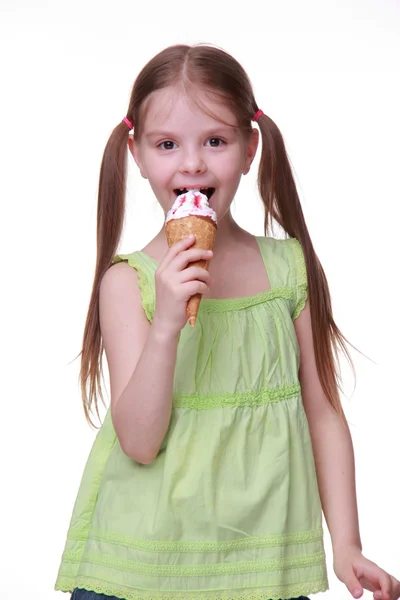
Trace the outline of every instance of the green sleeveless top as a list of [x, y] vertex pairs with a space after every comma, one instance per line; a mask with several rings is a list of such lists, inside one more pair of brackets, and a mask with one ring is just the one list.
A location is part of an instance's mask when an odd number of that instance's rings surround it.
[[[156, 459], [148, 465], [137, 463], [123, 453], [113, 427], [109, 410], [88, 458], [75, 504], [55, 589], [69, 592], [78, 587], [130, 600], [259, 600], [289, 598], [325, 591], [328, 586], [323, 543], [322, 514], [308, 425], [302, 402], [298, 373], [300, 356], [293, 321], [305, 306], [307, 291], [306, 269], [301, 247], [297, 240], [257, 237], [272, 289], [255, 295], [230, 299], [202, 299], [195, 328], [185, 325], [180, 334], [174, 381], [173, 408], [169, 428]], [[155, 307], [154, 274], [159, 264], [139, 250], [131, 254], [116, 256], [115, 261], [127, 261], [138, 273], [144, 310], [151, 323]]]

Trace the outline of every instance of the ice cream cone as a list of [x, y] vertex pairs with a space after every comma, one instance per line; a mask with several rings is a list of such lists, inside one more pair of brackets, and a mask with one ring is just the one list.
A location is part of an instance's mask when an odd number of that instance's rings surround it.
[[[181, 218], [169, 220], [166, 224], [166, 231], [168, 246], [170, 247], [179, 241], [187, 237], [191, 234], [195, 235], [195, 242], [192, 247], [207, 250], [213, 250], [217, 228], [215, 223], [211, 218], [202, 216], [190, 215]], [[198, 293], [189, 299], [187, 306], [187, 314], [189, 322], [192, 327], [195, 325], [197, 315], [202, 295]], [[202, 260], [191, 263], [192, 266], [198, 266], [208, 270], [209, 261]]]

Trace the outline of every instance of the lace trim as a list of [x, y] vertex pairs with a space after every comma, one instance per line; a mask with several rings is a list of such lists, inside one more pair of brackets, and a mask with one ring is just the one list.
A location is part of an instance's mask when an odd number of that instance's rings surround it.
[[293, 288], [287, 287], [281, 287], [279, 288], [271, 289], [254, 295], [235, 298], [221, 299], [202, 299], [199, 310], [208, 313], [213, 312], [217, 313], [224, 312], [241, 310], [250, 306], [254, 306], [276, 299], [280, 298], [289, 300], [293, 299], [294, 293]]
[[152, 286], [150, 283], [148, 275], [140, 257], [141, 252], [136, 252], [132, 254], [123, 254], [115, 256], [113, 260], [114, 263], [125, 261], [133, 268], [135, 269], [138, 275], [138, 280], [142, 298], [142, 304], [147, 318], [151, 323], [154, 311], [153, 292]]
[[303, 248], [298, 240], [294, 238], [292, 238], [293, 247], [295, 252], [296, 264], [295, 268], [296, 270], [296, 281], [297, 283], [296, 288], [297, 292], [296, 297], [296, 304], [292, 318], [295, 320], [300, 314], [304, 308], [307, 300], [307, 272]]
[[261, 406], [268, 403], [275, 403], [301, 395], [301, 390], [300, 383], [294, 383], [296, 384], [273, 388], [269, 388], [256, 392], [230, 393], [226, 393], [203, 396], [194, 394], [190, 395], [178, 394], [173, 397], [173, 404], [174, 408], [191, 408], [199, 410], [204, 410], [232, 406]]
[[303, 285], [298, 286], [298, 295], [297, 302], [293, 315], [293, 320], [295, 320], [300, 314], [304, 308], [306, 304], [307, 298], [307, 285], [305, 284], [301, 284]]
[[255, 573], [269, 571], [277, 571], [316, 566], [325, 564], [325, 553], [321, 552], [304, 556], [298, 556], [258, 561], [196, 565], [154, 565], [127, 559], [119, 559], [99, 553], [91, 552], [85, 552], [82, 557], [82, 552], [64, 551], [63, 558], [63, 563], [90, 563], [133, 573], [158, 577], [192, 577], [216, 575], [231, 575], [247, 573]]
[[296, 598], [327, 591], [329, 587], [327, 577], [322, 577], [316, 580], [300, 583], [277, 586], [266, 586], [262, 588], [244, 589], [189, 591], [176, 590], [168, 591], [128, 589], [109, 582], [105, 582], [89, 577], [77, 577], [76, 579], [60, 576], [55, 587], [55, 591], [71, 592], [77, 587], [98, 593], [118, 597], [125, 600], [277, 600], [283, 598]]
[[304, 253], [303, 249], [300, 243], [296, 238], [292, 238], [292, 242], [294, 249], [295, 253], [296, 263], [297, 283], [300, 285], [307, 284], [307, 273], [305, 260]]
[[270, 535], [261, 537], [251, 537], [227, 541], [221, 541], [217, 542], [211, 541], [206, 542], [202, 541], [160, 541], [138, 538], [122, 534], [91, 529], [90, 532], [87, 530], [73, 530], [69, 532], [68, 539], [79, 541], [85, 541], [89, 538], [98, 541], [112, 543], [128, 547], [132, 549], [150, 552], [181, 552], [185, 553], [192, 552], [223, 552], [247, 549], [312, 543], [323, 539], [323, 528], [318, 528], [314, 530], [303, 532]]

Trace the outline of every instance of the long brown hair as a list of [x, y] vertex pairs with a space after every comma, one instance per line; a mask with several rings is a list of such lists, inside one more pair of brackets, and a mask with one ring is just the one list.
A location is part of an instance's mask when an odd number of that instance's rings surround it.
[[[308, 286], [317, 369], [324, 392], [332, 406], [343, 416], [339, 393], [341, 379], [338, 358], [338, 350], [342, 350], [351, 363], [351, 358], [346, 348], [346, 341], [333, 319], [330, 294], [324, 271], [314, 250], [306, 224], [281, 132], [271, 118], [264, 114], [258, 119], [262, 140], [262, 150], [258, 178], [259, 191], [265, 208], [265, 234], [269, 233], [275, 220], [289, 236], [297, 238], [303, 249], [307, 268]], [[205, 45], [177, 45], [165, 49], [148, 62], [139, 74], [134, 84], [126, 116], [134, 125], [134, 138], [137, 142], [140, 138], [145, 108], [145, 101], [152, 92], [180, 82], [186, 90], [197, 89], [207, 90], [227, 103], [236, 117], [238, 126], [245, 133], [251, 133], [251, 121], [258, 108], [248, 76], [238, 62], [227, 53], [217, 48]], [[102, 277], [111, 265], [121, 237], [125, 211], [125, 194], [129, 127], [122, 121], [113, 130], [104, 151], [99, 180], [97, 218], [97, 254], [94, 279], [84, 332], [81, 356], [80, 382], [84, 409], [87, 420], [94, 426], [91, 416], [95, 411], [99, 418], [98, 399], [103, 399], [101, 383], [103, 379], [102, 362], [104, 348], [102, 342], [99, 318], [99, 290]]]

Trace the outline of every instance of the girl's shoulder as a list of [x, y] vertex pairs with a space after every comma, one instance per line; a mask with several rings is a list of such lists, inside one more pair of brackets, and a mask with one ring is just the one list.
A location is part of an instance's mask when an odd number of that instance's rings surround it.
[[302, 246], [296, 238], [276, 238], [268, 236], [257, 236], [257, 240], [259, 244], [270, 279], [274, 287], [296, 287], [307, 283], [306, 265]]
[[142, 251], [134, 251], [127, 254], [117, 254], [113, 260], [113, 265], [116, 264], [125, 263], [136, 272], [139, 284], [142, 302], [142, 306], [149, 321], [151, 321], [155, 307], [155, 300], [153, 292], [153, 285], [154, 273], [157, 267], [156, 261], [148, 255]]

